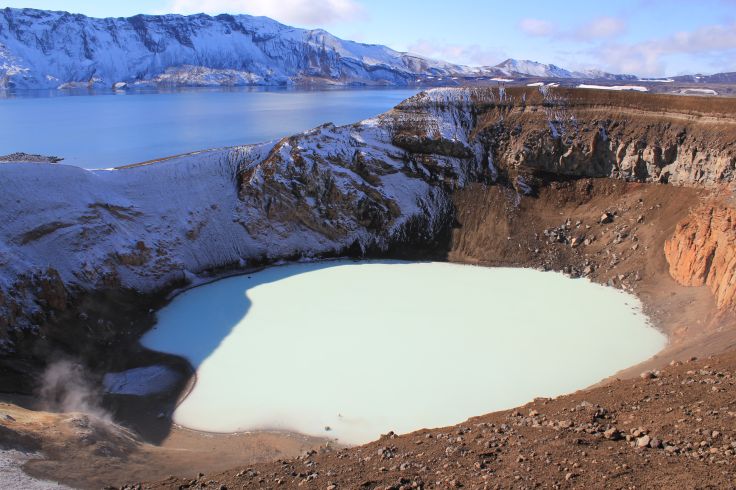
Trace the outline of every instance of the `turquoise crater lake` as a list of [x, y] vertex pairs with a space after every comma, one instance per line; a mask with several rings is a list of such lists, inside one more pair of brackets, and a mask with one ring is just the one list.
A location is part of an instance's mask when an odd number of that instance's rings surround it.
[[225, 279], [182, 293], [158, 313], [158, 324], [141, 340], [146, 347], [185, 356], [197, 370], [196, 385], [174, 413], [174, 422], [192, 429], [215, 432], [282, 430], [332, 438], [347, 444], [365, 443], [392, 429], [399, 433], [460, 423], [469, 417], [516, 406], [539, 396], [555, 396], [584, 388], [654, 355], [666, 345], [666, 338], [649, 324], [634, 296], [581, 279], [573, 280], [561, 274], [524, 269], [488, 268], [440, 263], [362, 262], [337, 261], [274, 267], [252, 274]]

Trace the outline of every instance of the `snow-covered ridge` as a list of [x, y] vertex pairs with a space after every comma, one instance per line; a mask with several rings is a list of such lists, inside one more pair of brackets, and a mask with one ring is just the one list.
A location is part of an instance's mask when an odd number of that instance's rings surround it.
[[199, 86], [224, 85], [283, 85], [306, 83], [394, 85], [453, 83], [462, 78], [481, 78], [487, 81], [499, 81], [533, 77], [623, 80], [637, 78], [629, 75], [614, 75], [600, 71], [572, 72], [559, 67], [530, 61], [508, 60], [496, 66], [471, 67], [434, 60], [417, 55], [395, 51], [385, 46], [363, 44], [340, 39], [321, 29], [307, 30], [286, 26], [268, 18], [243, 15], [138, 15], [133, 17], [99, 19], [63, 12], [6, 8], [0, 10], [0, 88], [73, 88], [78, 87], [121, 88], [139, 85], [176, 85]]
[[[239, 268], [296, 257], [307, 259], [364, 250], [382, 251], [406, 243], [431, 243], [449, 220], [452, 211], [448, 192], [452, 187], [465, 185], [483, 171], [482, 148], [469, 142], [471, 100], [464, 91], [438, 91], [376, 118], [343, 127], [327, 125], [282, 140], [256, 145], [204, 151], [131, 167], [111, 170], [87, 170], [67, 165], [38, 163], [0, 163], [3, 194], [0, 204], [0, 340], [4, 329], [34, 330], [34, 313], [53, 305], [62, 308], [65, 302], [48, 299], [50, 284], [60, 284], [71, 292], [121, 287], [150, 293], [214, 268]], [[401, 135], [448, 143], [419, 158], [401, 145]], [[13, 347], [0, 341], [0, 353]]]
[[517, 74], [524, 74], [537, 77], [572, 78], [573, 76], [572, 72], [552, 64], [545, 64], [527, 60], [519, 60], [509, 59], [496, 66], [510, 76]]
[[612, 74], [601, 70], [594, 69], [579, 71], [571, 71], [552, 64], [546, 64], [528, 60], [523, 60], [509, 59], [493, 67], [509, 77], [529, 77], [559, 79], [580, 79], [613, 80], [635, 80], [638, 78], [633, 75]]
[[221, 15], [214, 17], [201, 14], [189, 16], [172, 15], [98, 19], [61, 12], [7, 8], [0, 11], [0, 87], [33, 88], [50, 88], [77, 86], [113, 87], [116, 83], [162, 84], [173, 83], [196, 85], [220, 84], [275, 85], [315, 79], [346, 83], [405, 84], [418, 75], [446, 75], [466, 72], [465, 67], [401, 53], [382, 46], [343, 41], [322, 30], [307, 30], [290, 27], [264, 17]]

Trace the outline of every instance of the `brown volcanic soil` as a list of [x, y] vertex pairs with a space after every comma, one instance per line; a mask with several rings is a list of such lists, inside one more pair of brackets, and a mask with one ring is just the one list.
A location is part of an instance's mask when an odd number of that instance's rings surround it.
[[[568, 100], [577, 107], [591, 107], [606, 108], [610, 111], [615, 112], [617, 108], [625, 108], [649, 111], [663, 115], [678, 115], [731, 116], [736, 112], [736, 99], [730, 98], [706, 97], [685, 97], [666, 94], [656, 94], [636, 92], [563, 88], [558, 88], [554, 93]], [[538, 97], [534, 93], [531, 97]]]
[[187, 474], [196, 470], [223, 471], [247, 462], [252, 463], [272, 461], [277, 458], [293, 457], [324, 444], [321, 440], [301, 435], [275, 432], [264, 432], [241, 434], [208, 434], [175, 427], [160, 445], [147, 444], [139, 435], [106, 419], [79, 413], [60, 414], [22, 408], [29, 400], [24, 397], [14, 397], [0, 403], [0, 450], [12, 448], [32, 452], [40, 451], [45, 458], [30, 460], [24, 468], [27, 473], [40, 479], [58, 481], [74, 488], [98, 489], [130, 480], [154, 480], [164, 478], [170, 474]]
[[145, 485], [151, 489], [210, 488], [222, 489], [259, 488], [382, 489], [443, 488], [733, 488], [736, 477], [736, 401], [735, 397], [736, 355], [732, 353], [721, 357], [668, 367], [650, 379], [632, 379], [554, 399], [539, 399], [519, 409], [473, 418], [455, 427], [420, 431], [402, 436], [389, 435], [362, 447], [333, 451], [311, 452], [298, 458], [281, 460], [269, 464], [241, 466], [225, 473], [191, 474]]

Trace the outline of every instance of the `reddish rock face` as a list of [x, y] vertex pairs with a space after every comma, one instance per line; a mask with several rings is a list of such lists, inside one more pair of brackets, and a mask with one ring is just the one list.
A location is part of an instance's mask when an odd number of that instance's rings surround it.
[[701, 206], [678, 224], [672, 238], [665, 243], [665, 253], [672, 277], [682, 285], [691, 286], [708, 286], [715, 296], [719, 310], [736, 310], [736, 209], [723, 205], [710, 204]]

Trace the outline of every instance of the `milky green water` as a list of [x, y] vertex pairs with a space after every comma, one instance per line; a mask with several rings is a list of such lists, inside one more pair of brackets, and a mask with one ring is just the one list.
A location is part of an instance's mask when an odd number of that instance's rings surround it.
[[521, 269], [485, 268], [442, 263], [330, 262], [274, 267], [255, 274], [222, 280], [184, 293], [158, 313], [158, 325], [142, 339], [147, 347], [186, 356], [197, 370], [197, 385], [174, 413], [174, 422], [196, 430], [220, 432], [278, 429], [334, 438], [349, 444], [365, 443], [392, 429], [399, 433], [460, 423], [469, 417], [516, 406], [539, 396], [555, 396], [584, 388], [622, 369], [645, 360], [663, 348], [667, 339], [648, 324], [636, 297], [583, 280], [572, 280], [560, 274]]

